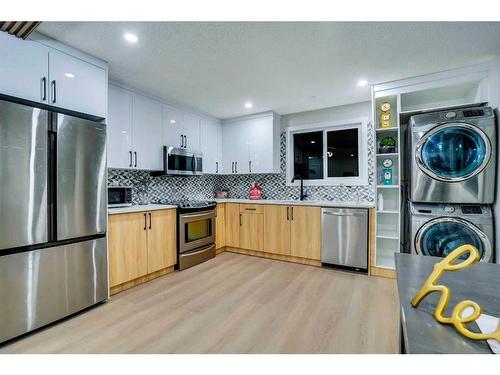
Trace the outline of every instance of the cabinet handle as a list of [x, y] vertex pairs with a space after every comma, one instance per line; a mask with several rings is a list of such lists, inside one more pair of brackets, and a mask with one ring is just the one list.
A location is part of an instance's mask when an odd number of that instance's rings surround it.
[[256, 211], [256, 208], [245, 208], [245, 210], [250, 211]]
[[253, 162], [249, 161], [249, 171], [251, 174], [252, 170], [252, 163]]
[[220, 172], [218, 170], [218, 162], [216, 162], [216, 173]]
[[187, 137], [188, 136], [184, 135], [185, 143], [184, 142], [184, 147], [187, 148]]
[[132, 152], [133, 151], [129, 151], [130, 162], [129, 167], [132, 167], [133, 163], [132, 157], [133, 159]]
[[56, 103], [56, 82], [54, 79], [52, 82], [52, 103]]
[[293, 222], [294, 218], [293, 211], [293, 207], [291, 207], [291, 219]]
[[147, 228], [147, 217], [145, 212], [144, 214], [144, 230], [148, 229]]
[[235, 173], [239, 173], [237, 171], [237, 162], [235, 162]]
[[137, 159], [138, 161], [137, 156], [137, 152], [134, 151], [135, 161], [134, 167], [137, 167], [137, 162], [138, 164]]
[[153, 214], [149, 213], [149, 229], [152, 229], [152, 215]]
[[291, 207], [287, 207], [287, 222], [289, 219], [289, 208]]
[[41, 91], [42, 91], [41, 95], [41, 99], [44, 103], [46, 101], [47, 97], [47, 92], [46, 77], [43, 77], [41, 80]]
[[242, 215], [240, 212], [239, 217], [239, 223], [241, 227], [242, 225]]
[[180, 138], [180, 147], [183, 147], [183, 136], [181, 133]]
[[232, 162], [232, 173], [234, 173], [234, 162]]

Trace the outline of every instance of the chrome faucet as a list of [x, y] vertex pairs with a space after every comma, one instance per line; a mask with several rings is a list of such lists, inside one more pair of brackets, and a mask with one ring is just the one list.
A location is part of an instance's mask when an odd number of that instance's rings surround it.
[[291, 183], [294, 183], [295, 179], [300, 179], [300, 200], [302, 201], [307, 197], [307, 193], [304, 193], [303, 182], [303, 178], [301, 175], [297, 175], [292, 178]]

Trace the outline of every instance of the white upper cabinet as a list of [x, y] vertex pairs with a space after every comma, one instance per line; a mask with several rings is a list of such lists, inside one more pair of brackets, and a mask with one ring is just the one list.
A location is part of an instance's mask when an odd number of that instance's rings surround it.
[[249, 173], [248, 167], [249, 163], [248, 138], [246, 122], [244, 121], [239, 120], [235, 121], [230, 121], [223, 124], [223, 170], [225, 174], [245, 174]]
[[200, 150], [200, 126], [201, 118], [193, 113], [186, 112], [184, 116], [184, 126], [183, 133], [185, 138], [184, 141], [184, 148], [191, 150], [198, 151]]
[[6, 33], [0, 33], [0, 93], [18, 98], [50, 105], [103, 118], [106, 118], [106, 110], [107, 74], [106, 69], [84, 61], [32, 40], [22, 40]]
[[32, 101], [46, 103], [48, 102], [48, 49], [40, 44], [32, 41], [19, 39], [4, 32], [0, 32], [0, 93]]
[[54, 50], [49, 50], [50, 105], [100, 117], [106, 117], [106, 70], [77, 58], [71, 56], [65, 53]]
[[165, 105], [163, 105], [163, 114], [162, 118], [163, 128], [163, 146], [183, 147], [184, 141], [183, 135], [184, 121], [184, 113], [176, 108]]
[[249, 173], [279, 173], [279, 160], [280, 124], [275, 115], [271, 114], [270, 116], [249, 119], [247, 123], [249, 155]]
[[132, 103], [133, 103], [132, 112], [133, 140], [132, 138], [133, 152], [133, 164], [134, 168], [146, 170], [159, 170], [163, 169], [163, 155], [162, 128], [162, 107], [161, 103], [146, 97], [134, 93]]
[[281, 128], [279, 116], [273, 113], [266, 113], [225, 121], [223, 125], [223, 157], [224, 173], [229, 174], [270, 173], [280, 173], [280, 128]]
[[218, 174], [222, 173], [221, 157], [222, 149], [222, 132], [220, 123], [217, 120], [201, 119], [201, 150], [203, 154], [203, 172], [210, 174]]
[[133, 168], [132, 133], [132, 93], [110, 84], [109, 88], [107, 130], [107, 160], [109, 168]]

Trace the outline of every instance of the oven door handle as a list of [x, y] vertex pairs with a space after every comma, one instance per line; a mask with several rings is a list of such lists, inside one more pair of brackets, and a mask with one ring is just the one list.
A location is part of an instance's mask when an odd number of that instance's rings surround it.
[[182, 218], [187, 218], [204, 217], [214, 217], [215, 215], [215, 213], [209, 212], [202, 212], [204, 213], [192, 214], [181, 214]]

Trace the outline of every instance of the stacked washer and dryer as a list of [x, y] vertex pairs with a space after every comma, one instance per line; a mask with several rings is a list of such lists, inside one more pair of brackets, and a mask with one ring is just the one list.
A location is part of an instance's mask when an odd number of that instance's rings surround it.
[[409, 120], [407, 144], [411, 152], [408, 162], [409, 190], [409, 198], [407, 214], [409, 236], [406, 241], [408, 252], [421, 255], [444, 257], [459, 246], [465, 244], [471, 244], [478, 248], [483, 262], [495, 262], [494, 231], [494, 222], [491, 205], [495, 198], [496, 164], [496, 127], [494, 111], [489, 107], [474, 107], [414, 115]]

